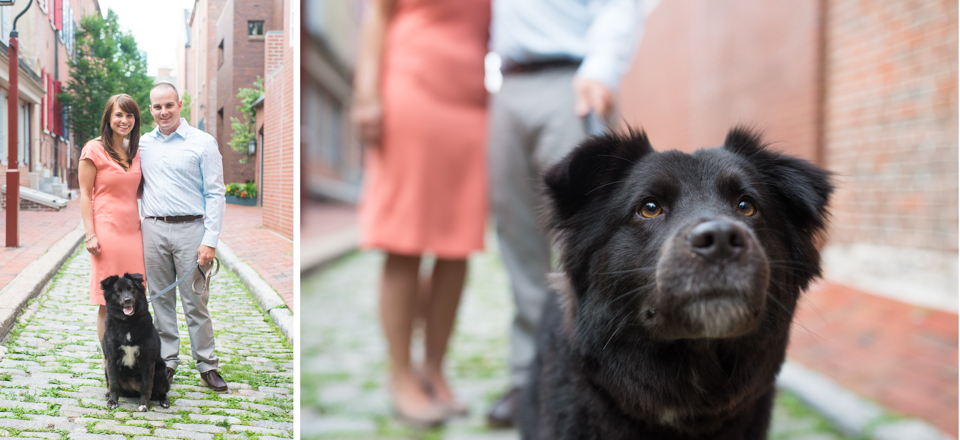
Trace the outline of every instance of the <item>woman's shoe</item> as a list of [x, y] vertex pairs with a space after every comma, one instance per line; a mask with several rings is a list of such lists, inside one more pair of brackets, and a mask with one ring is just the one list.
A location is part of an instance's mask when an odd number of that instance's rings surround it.
[[434, 387], [424, 373], [422, 371], [418, 373], [422, 388], [426, 391], [443, 410], [447, 417], [464, 417], [469, 414], [468, 409], [464, 404], [456, 400], [446, 401], [440, 398]]
[[414, 413], [405, 413], [394, 402], [393, 411], [393, 417], [403, 424], [419, 429], [429, 429], [437, 427], [443, 424], [446, 420], [446, 411], [438, 405], [431, 405], [426, 411]]

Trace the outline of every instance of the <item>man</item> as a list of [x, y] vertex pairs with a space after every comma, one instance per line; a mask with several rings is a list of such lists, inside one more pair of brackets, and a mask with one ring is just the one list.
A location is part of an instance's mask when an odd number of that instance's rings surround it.
[[535, 334], [547, 292], [546, 275], [551, 265], [550, 244], [538, 227], [539, 206], [538, 188], [540, 172], [572, 150], [584, 138], [586, 122], [608, 119], [612, 113], [613, 95], [631, 62], [643, 21], [637, 0], [492, 0], [491, 47], [502, 59], [503, 85], [490, 101], [489, 138], [489, 159], [492, 208], [496, 221], [501, 253], [510, 277], [516, 308], [512, 327], [510, 356], [512, 389], [497, 402], [488, 414], [488, 422], [495, 427], [511, 427], [519, 399], [520, 389], [527, 381], [528, 370], [536, 352]]
[[[208, 134], [189, 126], [179, 115], [183, 105], [176, 88], [168, 83], [158, 83], [150, 92], [150, 110], [158, 125], [157, 129], [141, 137], [139, 151], [144, 184], [141, 207], [144, 218], [141, 225], [148, 285], [151, 292], [159, 292], [199, 265], [207, 269], [214, 258], [225, 210], [222, 158], [215, 140]], [[227, 385], [217, 371], [218, 359], [214, 353], [215, 345], [212, 323], [207, 308], [209, 289], [198, 295], [191, 288], [200, 275], [199, 269], [177, 287], [188, 327], [192, 354], [204, 382], [217, 392], [227, 392]], [[168, 380], [171, 380], [179, 363], [179, 337], [177, 324], [175, 291], [171, 291], [153, 301], [155, 321], [161, 340], [161, 355], [166, 363]]]

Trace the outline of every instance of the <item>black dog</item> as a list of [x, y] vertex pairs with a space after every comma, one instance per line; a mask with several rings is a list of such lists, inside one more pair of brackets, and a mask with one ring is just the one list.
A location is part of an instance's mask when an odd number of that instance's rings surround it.
[[105, 334], [101, 342], [107, 365], [108, 400], [107, 405], [110, 409], [118, 408], [118, 396], [131, 397], [140, 397], [138, 411], [146, 411], [148, 407], [148, 400], [158, 400], [161, 406], [165, 408], [171, 406], [166, 395], [171, 387], [167, 380], [165, 364], [160, 355], [160, 342], [159, 335], [152, 322], [144, 287], [144, 277], [140, 274], [125, 273], [123, 278], [115, 275], [102, 280], [101, 285], [106, 303], [107, 315], [105, 323]]
[[530, 386], [526, 387], [519, 421], [524, 439], [766, 439], [774, 393], [774, 379], [784, 359], [790, 325], [798, 296], [820, 272], [816, 239], [824, 228], [828, 199], [833, 189], [827, 172], [807, 162], [769, 151], [753, 131], [738, 127], [728, 134], [723, 147], [688, 153], [653, 151], [644, 132], [588, 139], [544, 175], [549, 227], [560, 249], [563, 274], [558, 300], [547, 306]]

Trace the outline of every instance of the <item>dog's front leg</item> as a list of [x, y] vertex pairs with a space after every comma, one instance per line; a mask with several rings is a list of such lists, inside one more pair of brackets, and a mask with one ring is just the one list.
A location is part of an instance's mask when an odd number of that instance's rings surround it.
[[116, 409], [118, 406], [118, 399], [120, 386], [118, 378], [118, 365], [116, 361], [116, 353], [113, 357], [108, 357], [106, 376], [107, 374], [108, 396], [107, 407], [110, 409]]
[[140, 390], [140, 396], [139, 405], [137, 410], [141, 412], [146, 412], [148, 409], [148, 402], [151, 395], [152, 394], [153, 382], [155, 371], [154, 365], [147, 362], [141, 362], [141, 376], [142, 380]]

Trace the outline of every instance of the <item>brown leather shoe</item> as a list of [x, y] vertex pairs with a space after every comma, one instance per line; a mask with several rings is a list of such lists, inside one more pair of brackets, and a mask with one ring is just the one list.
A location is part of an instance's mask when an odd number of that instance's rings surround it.
[[214, 369], [203, 373], [201, 373], [201, 378], [209, 387], [215, 391], [219, 392], [223, 392], [227, 391], [228, 387], [226, 383], [219, 374], [216, 369]]
[[517, 387], [513, 387], [498, 400], [487, 414], [488, 425], [492, 428], [509, 428], [514, 426], [514, 422], [517, 410], [519, 406], [521, 388]]
[[176, 370], [175, 369], [170, 367], [166, 367], [166, 376], [168, 383], [168, 384], [172, 384], [172, 381]]

